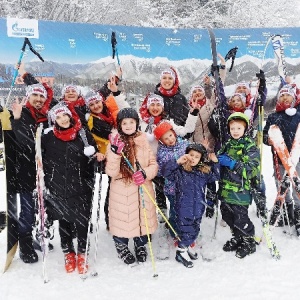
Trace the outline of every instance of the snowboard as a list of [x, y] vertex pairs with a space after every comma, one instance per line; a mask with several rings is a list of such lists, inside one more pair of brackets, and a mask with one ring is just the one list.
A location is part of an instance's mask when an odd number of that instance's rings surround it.
[[8, 111], [4, 112], [0, 112], [1, 122], [1, 129], [3, 149], [3, 166], [1, 169], [1, 177], [3, 181], [1, 183], [1, 195], [0, 202], [2, 200], [1, 207], [6, 207], [5, 215], [6, 231], [7, 238], [6, 241], [6, 258], [4, 267], [3, 272], [6, 272], [11, 264], [17, 250], [18, 244], [18, 216], [16, 186], [16, 144], [13, 132], [10, 127], [7, 116]]

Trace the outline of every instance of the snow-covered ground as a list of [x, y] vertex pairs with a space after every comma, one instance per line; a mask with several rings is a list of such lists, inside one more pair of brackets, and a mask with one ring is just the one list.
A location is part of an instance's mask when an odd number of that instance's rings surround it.
[[[103, 299], [165, 299], [245, 299], [250, 300], [267, 299], [299, 299], [300, 289], [299, 279], [300, 259], [300, 242], [297, 238], [284, 235], [281, 228], [275, 228], [273, 235], [282, 257], [278, 262], [272, 259], [264, 239], [257, 249], [256, 253], [241, 260], [235, 257], [234, 253], [225, 253], [222, 249], [223, 244], [230, 238], [229, 228], [218, 225], [216, 239], [211, 241], [214, 223], [214, 219], [204, 218], [201, 226], [202, 236], [199, 242], [202, 246], [203, 252], [217, 257], [209, 263], [200, 259], [194, 262], [194, 268], [188, 269], [175, 261], [175, 249], [171, 249], [171, 255], [169, 260], [161, 261], [155, 259], [157, 278], [152, 277], [154, 273], [150, 257], [146, 263], [133, 268], [127, 266], [118, 258], [110, 235], [105, 228], [103, 208], [103, 200], [106, 193], [107, 178], [103, 175], [101, 218], [99, 238], [98, 259], [94, 266], [94, 236], [92, 240], [90, 262], [90, 269], [99, 271], [97, 277], [88, 277], [84, 282], [77, 273], [67, 274], [64, 269], [63, 255], [59, 243], [57, 228], [53, 242], [56, 249], [47, 256], [47, 270], [50, 281], [46, 284], [42, 283], [42, 262], [31, 265], [24, 264], [19, 258], [17, 253], [8, 271], [0, 276], [0, 300], [7, 300], [20, 299], [24, 300], [47, 299]], [[267, 189], [268, 208], [272, 207], [276, 194], [276, 190], [272, 175], [273, 175], [272, 161], [269, 147], [264, 147], [263, 160], [263, 172]], [[262, 236], [262, 228], [259, 220], [256, 216], [256, 208], [253, 204], [249, 209], [251, 218], [256, 225], [256, 236]], [[3, 268], [5, 257], [5, 230], [0, 235], [0, 267]], [[0, 190], [4, 189], [3, 175], [0, 175]], [[0, 198], [0, 209], [4, 208], [4, 199]], [[155, 241], [155, 234], [153, 244], [154, 252], [158, 251]]]

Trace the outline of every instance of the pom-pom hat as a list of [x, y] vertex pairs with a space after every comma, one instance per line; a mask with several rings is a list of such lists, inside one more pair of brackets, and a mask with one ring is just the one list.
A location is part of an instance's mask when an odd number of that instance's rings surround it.
[[45, 88], [42, 84], [38, 83], [37, 84], [29, 85], [26, 90], [26, 97], [28, 98], [33, 94], [35, 94], [42, 95], [46, 100], [47, 96], [47, 92]]

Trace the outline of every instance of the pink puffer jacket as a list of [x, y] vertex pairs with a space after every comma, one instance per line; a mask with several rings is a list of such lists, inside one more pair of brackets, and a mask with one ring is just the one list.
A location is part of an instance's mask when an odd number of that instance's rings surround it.
[[[127, 184], [122, 180], [122, 176], [120, 172], [120, 166], [121, 156], [113, 153], [108, 144], [107, 151], [107, 162], [105, 171], [107, 175], [112, 177], [109, 196], [109, 221], [110, 233], [115, 236], [129, 238], [136, 237], [147, 234], [141, 196], [139, 192], [139, 187], [132, 182]], [[145, 172], [147, 177], [144, 185], [155, 201], [155, 195], [152, 182], [151, 180], [155, 177], [158, 171], [158, 164], [150, 146], [145, 133], [143, 133], [134, 139], [136, 150], [136, 158]], [[157, 220], [156, 207], [148, 196], [144, 190], [143, 197], [146, 210], [147, 220], [150, 234], [154, 233], [158, 225]]]

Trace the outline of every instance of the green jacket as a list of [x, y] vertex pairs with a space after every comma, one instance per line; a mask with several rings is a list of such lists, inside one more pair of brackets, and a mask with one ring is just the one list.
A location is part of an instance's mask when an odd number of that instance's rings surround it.
[[222, 166], [220, 170], [220, 194], [225, 202], [238, 205], [247, 205], [251, 204], [251, 196], [250, 191], [251, 179], [257, 177], [260, 171], [260, 153], [254, 141], [247, 136], [244, 136], [237, 140], [231, 138], [220, 150], [218, 154], [226, 154], [236, 161], [236, 163], [232, 171], [227, 167]]

